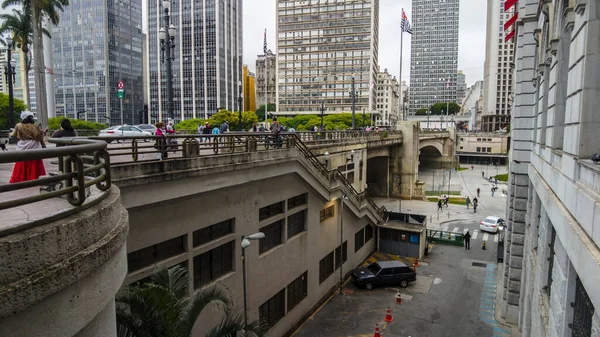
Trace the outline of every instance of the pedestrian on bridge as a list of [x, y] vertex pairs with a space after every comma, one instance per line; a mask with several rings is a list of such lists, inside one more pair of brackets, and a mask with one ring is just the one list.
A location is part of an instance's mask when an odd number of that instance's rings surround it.
[[465, 246], [466, 251], [467, 249], [470, 250], [470, 245], [471, 233], [470, 235], [469, 230], [463, 235]]
[[480, 195], [480, 188], [478, 187], [476, 191], [477, 193], [477, 197], [481, 196]]
[[440, 198], [438, 201], [438, 211], [441, 211], [442, 209], [442, 201]]
[[471, 200], [469, 196], [467, 196], [466, 199], [466, 204], [468, 210], [471, 203]]
[[473, 200], [473, 205], [474, 213], [476, 213], [476, 211], [478, 204], [478, 200], [479, 199], [475, 198]]

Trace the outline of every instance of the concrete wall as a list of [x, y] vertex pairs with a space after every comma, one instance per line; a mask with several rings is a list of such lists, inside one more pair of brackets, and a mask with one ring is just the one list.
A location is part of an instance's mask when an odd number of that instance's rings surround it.
[[597, 70], [600, 63], [600, 4], [596, 1], [573, 0], [566, 2], [552, 1], [540, 7], [538, 1], [530, 0], [520, 3], [521, 24], [519, 32], [515, 118], [513, 122], [509, 187], [509, 203], [507, 244], [502, 313], [508, 320], [518, 323], [523, 336], [571, 336], [573, 332], [569, 325], [582, 326], [574, 320], [575, 311], [571, 304], [576, 301], [576, 284], [579, 279], [595, 311], [587, 334], [596, 337], [600, 336], [600, 290], [597, 285], [600, 275], [600, 204], [598, 200], [600, 189], [600, 170], [587, 159], [600, 143], [597, 114], [594, 107], [600, 104], [600, 74]]
[[[339, 269], [324, 282], [319, 285], [319, 261], [340, 244], [340, 199], [329, 201], [316, 193], [306, 181], [296, 174], [285, 174], [272, 179], [258, 180], [194, 195], [172, 201], [165, 201], [130, 209], [131, 230], [128, 243], [128, 253], [182, 235], [187, 235], [187, 251], [182, 254], [129, 274], [126, 284], [149, 276], [157, 266], [169, 267], [185, 261], [190, 272], [190, 284], [193, 284], [193, 257], [230, 241], [235, 240], [234, 270], [218, 280], [231, 290], [240, 313], [242, 306], [242, 290], [240, 238], [242, 234], [253, 234], [264, 226], [302, 209], [307, 209], [307, 231], [289, 239], [285, 236], [283, 244], [259, 256], [258, 242], [253, 242], [247, 250], [249, 320], [257, 320], [259, 306], [303, 273], [308, 270], [308, 296], [269, 331], [272, 336], [279, 336], [295, 325], [339, 280]], [[355, 254], [354, 249], [354, 234], [369, 222], [364, 218], [356, 219], [346, 207], [344, 214], [344, 239], [347, 243], [348, 260], [343, 266], [344, 275], [359, 264], [375, 249], [375, 239], [371, 240]], [[193, 231], [235, 217], [235, 233], [197, 247], [192, 246]], [[261, 222], [257, 213], [261, 207], [299, 195], [308, 192], [308, 204]], [[204, 335], [206, 329], [217, 324], [220, 315], [206, 310], [194, 329], [194, 336]], [[320, 210], [331, 204], [335, 204], [335, 216], [320, 223]], [[204, 183], [209, 185], [213, 179], [208, 176]], [[242, 176], [248, 173], [238, 172]]]
[[508, 135], [501, 135], [490, 133], [462, 134], [460, 132], [457, 137], [458, 148], [455, 150], [458, 152], [482, 153], [503, 154], [508, 154]]
[[0, 336], [46, 337], [83, 336], [111, 337], [116, 335], [116, 326], [114, 298], [126, 275], [127, 265], [125, 244], [128, 227], [127, 213], [120, 203], [119, 189], [113, 186], [105, 199], [76, 214], [1, 238], [0, 244], [0, 294], [2, 301], [0, 308]]

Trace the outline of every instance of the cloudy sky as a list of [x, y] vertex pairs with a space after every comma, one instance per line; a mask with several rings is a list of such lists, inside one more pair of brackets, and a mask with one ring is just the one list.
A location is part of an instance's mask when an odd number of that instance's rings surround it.
[[[465, 72], [468, 85], [472, 85], [478, 80], [483, 80], [483, 68], [485, 57], [485, 37], [487, 0], [460, 0], [459, 54], [458, 69]], [[254, 72], [256, 56], [262, 53], [264, 29], [267, 28], [267, 40], [268, 48], [276, 52], [276, 0], [244, 0], [244, 46], [244, 62]], [[386, 68], [393, 74], [397, 76], [399, 72], [399, 58], [400, 42], [399, 38], [401, 10], [403, 7], [412, 25], [411, 0], [380, 0], [380, 27], [379, 64], [382, 70]], [[403, 45], [403, 63], [402, 80], [409, 82], [410, 72], [410, 35], [405, 33]]]

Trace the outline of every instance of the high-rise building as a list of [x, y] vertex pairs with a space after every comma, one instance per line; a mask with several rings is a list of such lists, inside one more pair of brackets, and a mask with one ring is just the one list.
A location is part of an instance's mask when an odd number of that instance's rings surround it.
[[407, 81], [401, 81], [400, 90], [400, 100], [401, 100], [400, 104], [401, 106], [399, 114], [401, 120], [406, 120], [407, 112], [408, 114], [409, 98], [409, 87], [406, 82]]
[[243, 65], [243, 70], [243, 111], [256, 111], [256, 100], [255, 81], [255, 77], [254, 73], [250, 72], [247, 65]]
[[[0, 76], [0, 92], [7, 94], [9, 93], [8, 89], [8, 85], [6, 73], [5, 73], [4, 69], [2, 69], [2, 73]], [[5, 65], [7, 64], [8, 60], [7, 48], [0, 48], [0, 64]]]
[[466, 78], [466, 77], [462, 70], [459, 70], [457, 74], [457, 87], [456, 85], [457, 91], [457, 95], [456, 102], [457, 104], [461, 104], [466, 94], [467, 89]]
[[[56, 116], [77, 117], [91, 121], [114, 124], [136, 124], [141, 122], [143, 107], [142, 62], [142, 0], [126, 0], [115, 2], [100, 2], [92, 0], [79, 0], [64, 8], [59, 25], [52, 28], [53, 58], [53, 68], [55, 79], [55, 92]], [[117, 87], [120, 80], [124, 83], [124, 97], [120, 100]]]
[[505, 0], [488, 0], [486, 43], [486, 53], [484, 69], [484, 101], [482, 113], [482, 123], [481, 127], [483, 131], [495, 131], [505, 126], [509, 118], [512, 101], [512, 74], [511, 65], [514, 59], [514, 46], [512, 40], [505, 42], [505, 34], [504, 25], [510, 18], [514, 9], [510, 9], [510, 13], [505, 13], [504, 8]]
[[475, 106], [476, 107], [478, 101], [483, 95], [483, 81], [477, 81], [475, 84], [467, 89], [465, 96], [460, 103], [461, 107], [460, 115], [470, 114]]
[[[242, 0], [231, 0], [226, 2], [214, 0], [197, 1], [189, 0], [171, 1], [171, 22], [176, 27], [174, 55], [172, 66], [173, 98], [174, 120], [194, 118], [207, 118], [220, 109], [236, 110], [241, 87], [242, 73]], [[158, 32], [164, 25], [165, 12], [161, 0], [148, 0], [148, 18], [149, 22], [148, 39], [150, 91], [150, 113], [153, 121], [167, 119], [167, 82], [166, 63], [161, 63], [161, 47]]]
[[277, 61], [278, 83], [277, 90], [278, 114], [285, 115], [320, 113], [321, 101], [324, 100], [325, 113], [350, 112], [352, 107], [351, 90], [353, 81], [356, 95], [355, 104], [357, 113], [365, 108], [367, 113], [376, 113], [375, 84], [378, 68], [379, 10], [379, 0], [367, 0], [308, 1], [278, 0], [277, 19], [278, 30], [277, 49]]
[[[261, 106], [267, 103], [264, 102], [273, 103], [277, 102], [276, 93], [277, 82], [276, 61], [276, 55], [269, 50], [266, 55], [258, 55], [256, 62], [256, 82], [255, 80], [256, 88], [257, 106]], [[268, 77], [268, 81], [265, 85], [265, 78]]]
[[376, 100], [377, 110], [382, 113], [374, 116], [375, 120], [375, 125], [388, 126], [395, 128], [396, 124], [399, 119], [398, 106], [399, 108], [399, 89], [397, 79], [389, 73], [385, 68], [383, 72], [378, 72], [376, 82]]
[[432, 105], [439, 102], [457, 102], [457, 78], [459, 15], [459, 0], [412, 0], [413, 25], [412, 29], [411, 50], [410, 97], [409, 114], [414, 115], [419, 108], [428, 108]]

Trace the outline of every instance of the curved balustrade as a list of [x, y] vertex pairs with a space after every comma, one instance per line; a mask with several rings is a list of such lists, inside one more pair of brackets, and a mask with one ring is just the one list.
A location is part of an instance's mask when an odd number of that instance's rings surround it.
[[0, 164], [13, 163], [21, 161], [34, 160], [52, 158], [58, 158], [58, 164], [59, 170], [50, 176], [28, 181], [11, 184], [0, 185], [0, 193], [15, 191], [33, 187], [43, 186], [48, 192], [9, 200], [0, 202], [0, 210], [6, 209], [66, 195], [68, 201], [71, 205], [78, 206], [82, 205], [86, 198], [86, 188], [94, 186], [101, 191], [108, 191], [111, 187], [109, 154], [106, 150], [107, 143], [83, 138], [70, 138], [54, 139], [50, 138], [49, 142], [63, 146], [58, 147], [33, 150], [4, 152], [0, 153]]

